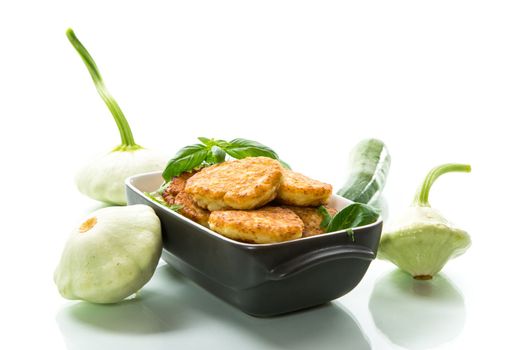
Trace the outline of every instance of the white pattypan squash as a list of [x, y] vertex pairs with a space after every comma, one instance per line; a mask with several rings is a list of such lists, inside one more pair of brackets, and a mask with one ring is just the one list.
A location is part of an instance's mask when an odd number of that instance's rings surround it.
[[162, 248], [161, 226], [160, 221], [151, 208], [145, 205], [135, 205], [131, 206], [103, 208], [92, 213], [80, 226], [73, 230], [66, 244], [60, 261], [54, 275], [54, 279], [60, 293], [67, 299], [78, 299], [96, 303], [114, 303], [122, 300], [136, 292], [141, 288], [151, 279], [160, 257]]
[[148, 149], [141, 148], [136, 150], [116, 150], [97, 158], [83, 167], [76, 175], [76, 182], [78, 190], [82, 193], [93, 199], [112, 204], [123, 205], [127, 204], [125, 192], [125, 179], [130, 176], [142, 173], [150, 172], [162, 169], [166, 163], [166, 158]]
[[129, 124], [117, 102], [109, 93], [95, 62], [87, 50], [78, 39], [72, 30], [68, 29], [65, 34], [84, 62], [92, 78], [98, 92], [110, 111], [118, 128], [121, 139], [121, 144], [107, 154], [87, 165], [77, 174], [76, 179], [77, 186], [80, 192], [94, 199], [111, 204], [126, 205], [125, 188], [124, 181], [127, 177], [141, 173], [162, 170], [168, 159], [156, 152], [144, 148], [136, 144]]

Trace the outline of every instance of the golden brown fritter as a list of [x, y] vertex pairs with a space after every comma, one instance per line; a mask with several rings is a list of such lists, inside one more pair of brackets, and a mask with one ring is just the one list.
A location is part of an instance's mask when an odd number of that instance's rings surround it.
[[[283, 206], [286, 208], [291, 210], [303, 221], [304, 227], [302, 234], [302, 237], [308, 237], [325, 233], [325, 229], [321, 228], [321, 224], [323, 217], [318, 211], [318, 208], [314, 207]], [[336, 209], [326, 207], [327, 210], [332, 217], [337, 213]]]
[[178, 210], [178, 214], [179, 213], [193, 221], [194, 221], [206, 227], [209, 227], [208, 222], [209, 217], [210, 213], [208, 210], [200, 208], [193, 200], [191, 196], [183, 190], [177, 194], [174, 200], [174, 204], [183, 206]]
[[303, 206], [318, 206], [326, 203], [331, 195], [332, 191], [332, 186], [328, 184], [312, 179], [294, 171], [283, 169], [283, 179], [278, 191], [277, 198], [281, 203], [290, 205]]
[[187, 181], [185, 189], [200, 207], [210, 210], [235, 209], [254, 209], [262, 206], [274, 199], [282, 179], [282, 169], [278, 161], [265, 157], [249, 157], [243, 159], [224, 162], [203, 169]]
[[171, 181], [169, 185], [162, 194], [162, 196], [168, 205], [174, 205], [176, 196], [185, 188], [186, 181], [197, 172], [185, 172], [178, 176], [179, 177], [174, 177]]
[[291, 210], [278, 207], [265, 207], [260, 209], [243, 211], [244, 210], [237, 210], [213, 211], [209, 218], [209, 224], [211, 229], [223, 235], [232, 239], [250, 243], [272, 243], [285, 241], [300, 238], [304, 227], [303, 223], [299, 217]]

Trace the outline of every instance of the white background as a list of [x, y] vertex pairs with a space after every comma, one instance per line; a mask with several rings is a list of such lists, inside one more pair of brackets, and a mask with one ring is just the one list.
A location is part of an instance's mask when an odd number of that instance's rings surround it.
[[[522, 1], [159, 1], [5, 1], [0, 4], [0, 137], [2, 198], [0, 215], [2, 283], [0, 290], [2, 330], [0, 348], [92, 349], [97, 348], [241, 348], [365, 348], [522, 348], [523, 277], [523, 126], [525, 86], [525, 9]], [[139, 301], [118, 306], [100, 307], [61, 299], [51, 277], [68, 234], [83, 217], [101, 205], [77, 193], [73, 178], [80, 166], [99, 153], [107, 152], [119, 143], [118, 132], [107, 109], [98, 96], [86, 70], [63, 33], [71, 25], [97, 61], [108, 87], [123, 107], [139, 144], [171, 155], [200, 136], [229, 139], [239, 137], [257, 140], [272, 147], [296, 169], [339, 187], [345, 179], [347, 153], [363, 137], [378, 137], [388, 145], [393, 159], [385, 195], [391, 218], [408, 205], [419, 182], [430, 168], [444, 162], [470, 162], [472, 174], [449, 174], [438, 181], [431, 192], [431, 204], [472, 235], [473, 245], [466, 254], [449, 263], [434, 284], [420, 286], [394, 273], [393, 264], [375, 260], [358, 288], [329, 306], [277, 319], [255, 319], [244, 315], [161, 266]]]

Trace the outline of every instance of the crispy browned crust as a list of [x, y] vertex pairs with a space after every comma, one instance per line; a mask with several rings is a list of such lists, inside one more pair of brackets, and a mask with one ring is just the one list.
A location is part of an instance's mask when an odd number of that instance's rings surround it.
[[250, 157], [242, 159], [224, 162], [203, 169], [187, 181], [185, 189], [200, 207], [213, 211], [227, 209], [241, 209], [245, 210], [259, 208], [274, 199], [282, 179], [282, 169], [278, 161], [265, 157]]
[[[325, 233], [325, 229], [321, 228], [321, 223], [323, 218], [316, 207], [309, 207], [287, 206], [283, 207], [291, 210], [303, 221], [304, 227], [302, 234], [302, 237], [308, 237]], [[336, 209], [326, 207], [327, 210], [332, 217], [337, 213]]]
[[179, 177], [174, 177], [171, 181], [169, 185], [162, 194], [162, 196], [168, 205], [174, 205], [176, 197], [185, 187], [186, 181], [197, 172], [185, 172], [178, 176]]
[[211, 229], [223, 235], [232, 239], [250, 243], [272, 243], [285, 241], [300, 238], [303, 231], [303, 223], [299, 217], [291, 210], [285, 208], [275, 207], [266, 207], [256, 210], [235, 210], [213, 211], [209, 218], [209, 224]]
[[206, 227], [209, 227], [208, 220], [210, 213], [208, 210], [200, 208], [193, 200], [191, 196], [183, 190], [175, 197], [174, 204], [183, 206], [177, 212], [192, 220]]
[[282, 183], [278, 190], [277, 199], [284, 204], [299, 206], [318, 206], [326, 203], [331, 195], [332, 193], [332, 186], [328, 184], [315, 180], [296, 172], [290, 170], [284, 169]]

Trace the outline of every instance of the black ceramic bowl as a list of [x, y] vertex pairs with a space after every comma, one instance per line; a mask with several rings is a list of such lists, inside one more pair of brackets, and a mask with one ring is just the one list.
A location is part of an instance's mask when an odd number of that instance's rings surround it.
[[[144, 204], [153, 208], [161, 221], [163, 238], [163, 259], [169, 264], [207, 290], [245, 312], [255, 316], [272, 316], [322, 304], [342, 296], [352, 290], [362, 279], [371, 261], [375, 258], [381, 233], [382, 223], [381, 219], [372, 224], [354, 229], [354, 239], [344, 231], [334, 232], [285, 242], [269, 244], [249, 244], [232, 240], [194, 222], [149, 199], [143, 192], [151, 192], [157, 190], [163, 181], [160, 172], [132, 176], [126, 180], [127, 199], [129, 204]], [[339, 210], [352, 203], [343, 197], [332, 195], [329, 205]]]

